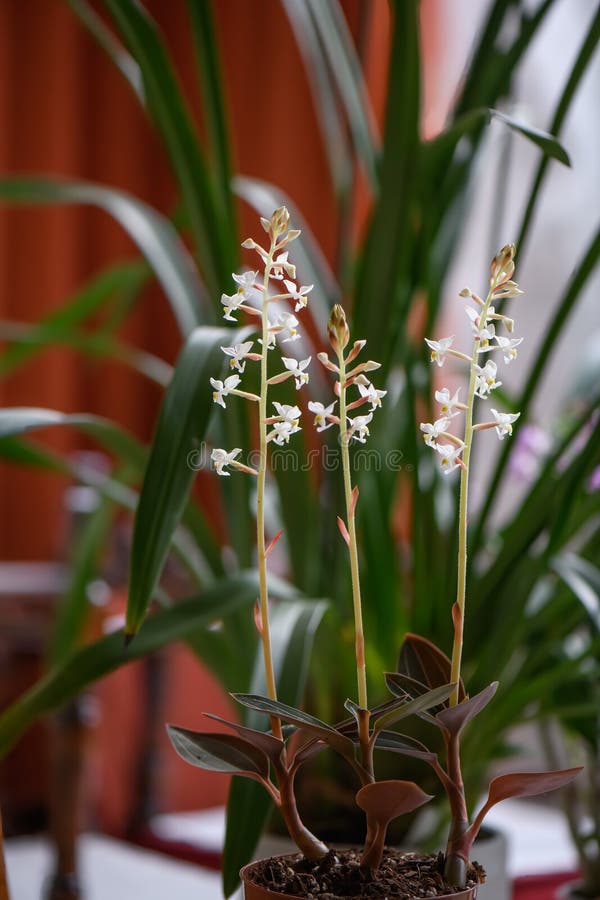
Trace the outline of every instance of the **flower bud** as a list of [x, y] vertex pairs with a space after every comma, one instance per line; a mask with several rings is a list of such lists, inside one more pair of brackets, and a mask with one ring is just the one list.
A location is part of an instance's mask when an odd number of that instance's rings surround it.
[[274, 211], [271, 217], [271, 228], [274, 237], [278, 237], [286, 231], [289, 225], [290, 216], [286, 207], [282, 206]]
[[490, 281], [491, 283], [495, 282], [496, 286], [503, 284], [510, 279], [514, 271], [514, 258], [516, 251], [516, 246], [512, 243], [504, 246], [492, 261], [490, 271], [491, 276]]
[[323, 366], [329, 371], [339, 374], [339, 367], [330, 361], [327, 353], [323, 352], [317, 353], [317, 357]]
[[523, 291], [519, 287], [517, 283], [511, 280], [507, 280], [501, 284], [493, 291], [494, 297], [498, 296], [500, 299], [513, 298], [522, 295]]
[[332, 310], [328, 323], [328, 336], [331, 346], [337, 353], [341, 353], [348, 343], [350, 338], [349, 328], [346, 319], [345, 313], [341, 305], [335, 304]]

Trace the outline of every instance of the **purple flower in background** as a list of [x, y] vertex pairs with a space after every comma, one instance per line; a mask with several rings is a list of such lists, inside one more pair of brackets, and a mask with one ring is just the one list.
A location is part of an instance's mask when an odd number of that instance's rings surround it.
[[600, 466], [597, 466], [592, 472], [589, 479], [587, 487], [589, 493], [595, 493], [596, 491], [600, 491]]
[[541, 464], [551, 449], [552, 441], [548, 433], [538, 426], [531, 424], [526, 424], [521, 427], [516, 437], [514, 449], [511, 455], [509, 468], [512, 476], [526, 483], [532, 482], [539, 472]]

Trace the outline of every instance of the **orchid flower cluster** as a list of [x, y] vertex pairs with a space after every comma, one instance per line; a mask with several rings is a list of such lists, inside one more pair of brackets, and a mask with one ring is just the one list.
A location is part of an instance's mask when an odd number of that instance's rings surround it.
[[[355, 625], [355, 639], [359, 709], [367, 710], [367, 688], [358, 555], [355, 522], [355, 511], [358, 498], [358, 487], [352, 485], [349, 451], [349, 444], [353, 440], [364, 444], [369, 434], [369, 425], [372, 420], [374, 411], [381, 407], [381, 401], [388, 391], [378, 389], [367, 379], [367, 374], [380, 368], [380, 363], [372, 360], [354, 364], [366, 344], [365, 340], [356, 340], [346, 356], [345, 352], [350, 340], [350, 332], [343, 308], [337, 303], [333, 308], [328, 324], [328, 340], [337, 357], [337, 363], [330, 360], [326, 352], [318, 353], [318, 359], [325, 368], [337, 376], [333, 392], [339, 400], [339, 416], [334, 413], [336, 400], [327, 406], [317, 401], [308, 402], [309, 409], [315, 414], [314, 424], [320, 433], [335, 423], [339, 428], [342, 466], [344, 482], [347, 523], [338, 517], [338, 527], [349, 549]], [[364, 759], [368, 757], [368, 719], [359, 722], [360, 740]], [[347, 413], [370, 403], [370, 409], [368, 413], [351, 417]], [[351, 387], [357, 387], [359, 396], [348, 403], [347, 392]]]
[[[380, 363], [371, 360], [351, 366], [366, 345], [366, 340], [355, 341], [348, 355], [344, 358], [344, 351], [350, 339], [350, 335], [343, 308], [337, 303], [333, 309], [328, 325], [329, 340], [338, 357], [338, 364], [331, 361], [327, 353], [323, 352], [318, 354], [318, 359], [325, 368], [339, 377], [335, 385], [335, 394], [340, 400], [340, 416], [333, 413], [337, 400], [327, 406], [317, 401], [310, 401], [307, 408], [315, 414], [314, 424], [319, 433], [336, 424], [341, 427], [341, 435], [348, 444], [352, 439], [364, 444], [370, 433], [368, 427], [373, 417], [373, 412], [381, 407], [381, 399], [386, 396], [387, 391], [376, 389], [365, 374], [380, 368]], [[368, 403], [371, 405], [367, 414], [350, 417], [347, 413]], [[357, 386], [359, 396], [351, 402], [346, 401], [346, 391], [353, 386]]]
[[[294, 311], [299, 312], [306, 307], [313, 285], [297, 286], [295, 267], [289, 258], [288, 245], [300, 235], [300, 230], [290, 228], [290, 216], [285, 206], [274, 211], [270, 219], [260, 218], [261, 225], [268, 237], [268, 245], [264, 247], [252, 238], [245, 239], [241, 247], [257, 252], [262, 265], [262, 279], [258, 270], [232, 275], [238, 289], [232, 295], [222, 294], [221, 301], [226, 321], [237, 321], [236, 314], [242, 312], [260, 320], [259, 350], [254, 350], [255, 340], [244, 341], [220, 348], [228, 358], [232, 374], [223, 380], [210, 378], [214, 402], [226, 408], [226, 397], [239, 396], [257, 404], [259, 431], [259, 468], [255, 469], [238, 460], [242, 448], [227, 451], [216, 447], [210, 456], [219, 475], [228, 477], [230, 467], [257, 477], [257, 549], [260, 592], [255, 611], [255, 622], [261, 639], [269, 698], [275, 702], [277, 695], [271, 648], [267, 575], [267, 558], [280, 536], [281, 531], [267, 547], [265, 533], [265, 494], [268, 446], [270, 442], [281, 446], [288, 444], [291, 436], [300, 431], [301, 409], [296, 405], [272, 402], [273, 409], [269, 411], [269, 388], [293, 377], [297, 391], [309, 381], [308, 367], [312, 358], [280, 357], [283, 368], [269, 376], [269, 353], [277, 348], [277, 338], [283, 344], [300, 340], [299, 321], [289, 308], [290, 302], [294, 304]], [[247, 361], [260, 362], [260, 393], [256, 394], [239, 388]], [[282, 735], [280, 719], [272, 717], [272, 731], [279, 739]]]
[[[496, 311], [492, 303], [518, 296], [523, 293], [513, 280], [515, 244], [507, 244], [494, 258], [491, 265], [488, 294], [484, 300], [468, 288], [461, 291], [459, 297], [472, 300], [475, 306], [467, 305], [465, 310], [470, 322], [473, 336], [473, 347], [471, 356], [453, 348], [454, 335], [437, 340], [424, 339], [431, 351], [431, 362], [441, 367], [448, 355], [468, 363], [470, 374], [467, 403], [459, 401], [460, 387], [452, 394], [447, 386], [435, 392], [435, 399], [440, 406], [441, 415], [432, 423], [421, 423], [420, 427], [426, 444], [439, 454], [442, 471], [449, 473], [460, 467], [465, 470], [468, 464], [473, 431], [494, 428], [500, 441], [512, 433], [512, 426], [521, 413], [504, 413], [490, 407], [492, 420], [472, 425], [473, 410], [475, 397], [486, 400], [503, 383], [497, 379], [498, 364], [489, 357], [484, 364], [483, 355], [500, 351], [507, 365], [517, 357], [517, 350], [523, 339], [496, 334], [496, 323], [502, 323], [510, 336], [514, 328], [514, 319]], [[451, 421], [462, 412], [465, 414], [464, 440], [449, 432]]]
[[[289, 214], [283, 206], [274, 212], [271, 219], [261, 218], [261, 225], [270, 238], [269, 249], [265, 248], [249, 237], [241, 246], [256, 251], [263, 264], [262, 284], [259, 280], [259, 271], [248, 271], [231, 276], [238, 287], [233, 295], [222, 294], [221, 301], [226, 321], [237, 321], [234, 315], [240, 311], [261, 319], [262, 333], [258, 341], [260, 352], [254, 351], [255, 341], [249, 340], [220, 348], [228, 358], [232, 374], [223, 380], [210, 378], [214, 402], [226, 408], [226, 397], [239, 396], [259, 404], [261, 434], [267, 425], [261, 455], [269, 441], [282, 446], [289, 443], [291, 435], [301, 430], [299, 424], [301, 413], [299, 406], [272, 402], [274, 413], [267, 415], [267, 391], [269, 386], [294, 378], [297, 391], [308, 382], [310, 357], [303, 359], [281, 356], [283, 370], [268, 378], [267, 352], [276, 348], [278, 338], [282, 344], [300, 340], [298, 318], [287, 308], [280, 308], [286, 301], [295, 303], [295, 313], [305, 308], [313, 285], [297, 286], [295, 266], [289, 261], [289, 253], [286, 247], [300, 234], [299, 230], [289, 229]], [[237, 458], [242, 451], [239, 447], [229, 452], [216, 447], [210, 456], [219, 475], [228, 476], [227, 466], [259, 476], [259, 471], [241, 463]], [[240, 383], [248, 360], [261, 363], [261, 395], [240, 389]]]

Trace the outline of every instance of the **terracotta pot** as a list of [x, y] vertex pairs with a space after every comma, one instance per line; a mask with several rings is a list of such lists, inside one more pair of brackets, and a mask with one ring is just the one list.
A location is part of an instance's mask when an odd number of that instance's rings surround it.
[[[241, 869], [240, 876], [243, 886], [243, 894], [244, 900], [305, 900], [305, 895], [296, 895], [284, 894], [277, 891], [273, 891], [253, 883], [249, 879], [256, 864], [256, 862], [247, 865]], [[476, 900], [478, 888], [476, 885], [475, 887], [459, 892], [448, 895], [440, 895], [433, 900]]]
[[[505, 834], [495, 829], [485, 827], [475, 843], [471, 857], [483, 866], [486, 872], [487, 878], [486, 882], [478, 887], [478, 900], [510, 900], [512, 893], [512, 884], [507, 870], [508, 842]], [[282, 855], [288, 855], [294, 852], [294, 846], [289, 838], [267, 832], [262, 838], [257, 849], [257, 858], [263, 858]]]

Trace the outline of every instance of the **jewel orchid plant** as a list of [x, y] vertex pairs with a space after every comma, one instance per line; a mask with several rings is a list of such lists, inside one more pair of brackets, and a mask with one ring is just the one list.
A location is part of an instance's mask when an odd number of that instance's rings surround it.
[[[256, 251], [262, 263], [262, 280], [257, 270], [232, 276], [239, 287], [234, 295], [223, 295], [224, 318], [235, 321], [238, 312], [260, 320], [259, 352], [254, 352], [255, 341], [244, 341], [222, 349], [234, 373], [223, 380], [211, 378], [214, 403], [226, 408], [229, 397], [240, 397], [257, 407], [259, 440], [258, 469], [241, 461], [241, 448], [213, 450], [211, 456], [217, 474], [228, 478], [230, 468], [256, 477], [256, 533], [259, 594], [253, 618], [262, 646], [267, 696], [235, 694], [233, 698], [243, 706], [270, 716], [270, 731], [266, 733], [207, 714], [236, 733], [199, 732], [168, 725], [168, 733], [177, 752], [190, 764], [209, 770], [245, 776], [261, 782], [279, 809], [292, 840], [307, 859], [323, 859], [329, 848], [306, 828], [300, 817], [294, 793], [294, 779], [302, 764], [329, 745], [349, 763], [362, 787], [358, 803], [367, 812], [367, 839], [362, 863], [375, 871], [383, 853], [387, 823], [394, 817], [412, 811], [430, 799], [415, 783], [403, 781], [388, 783], [386, 801], [375, 786], [372, 750], [385, 739], [394, 742], [394, 733], [384, 731], [401, 718], [447, 699], [451, 685], [429, 691], [415, 701], [397, 697], [369, 712], [367, 704], [365, 655], [355, 518], [358, 490], [351, 482], [349, 444], [353, 441], [365, 443], [373, 413], [387, 392], [375, 389], [365, 376], [380, 366], [372, 361], [352, 365], [366, 343], [358, 340], [347, 355], [343, 354], [350, 336], [342, 308], [335, 306], [329, 326], [329, 339], [338, 359], [336, 364], [325, 353], [318, 356], [325, 367], [339, 376], [335, 388], [337, 398], [327, 407], [315, 400], [308, 403], [319, 431], [338, 424], [345, 491], [347, 526], [340, 517], [337, 524], [349, 548], [356, 633], [358, 703], [348, 700], [345, 707], [353, 716], [334, 727], [300, 710], [278, 701], [271, 647], [267, 559], [282, 533], [276, 534], [267, 545], [265, 526], [265, 498], [269, 443], [285, 446], [300, 427], [301, 408], [270, 400], [269, 389], [293, 377], [297, 391], [308, 383], [310, 358], [280, 357], [283, 368], [270, 375], [269, 358], [278, 355], [277, 340], [283, 343], [299, 340], [298, 319], [282, 305], [293, 301], [296, 313], [306, 307], [312, 286], [295, 286], [295, 270], [286, 248], [300, 233], [289, 228], [289, 213], [282, 207], [261, 223], [270, 240], [266, 248], [249, 238], [241, 246]], [[247, 361], [260, 363], [260, 387], [258, 395], [240, 388]], [[347, 413], [369, 404], [370, 412], [352, 417]], [[350, 401], [346, 393], [355, 385], [359, 395]], [[339, 416], [333, 412], [339, 399]], [[275, 414], [269, 415], [269, 401]]]
[[[451, 681], [453, 687], [449, 699], [434, 713], [421, 711], [420, 716], [440, 729], [445, 747], [446, 767], [442, 766], [437, 755], [423, 745], [399, 751], [427, 762], [434, 769], [447, 794], [451, 816], [451, 821], [445, 856], [445, 875], [450, 884], [465, 887], [471, 849], [487, 813], [493, 805], [508, 797], [531, 796], [557, 788], [569, 782], [581, 770], [571, 769], [542, 773], [516, 773], [499, 776], [490, 783], [487, 801], [470, 823], [461, 767], [460, 740], [464, 728], [490, 701], [499, 687], [496, 681], [473, 697], [468, 698], [461, 676], [461, 670], [467, 589], [467, 550], [468, 498], [471, 450], [475, 432], [494, 429], [499, 440], [511, 434], [513, 424], [521, 413], [502, 413], [490, 407], [491, 419], [478, 423], [473, 422], [476, 398], [487, 401], [500, 384], [497, 363], [490, 358], [483, 362], [484, 354], [502, 355], [507, 366], [515, 358], [522, 339], [496, 334], [496, 327], [501, 324], [512, 335], [515, 320], [496, 310], [494, 305], [506, 299], [523, 294], [513, 279], [516, 247], [509, 243], [492, 259], [488, 291], [484, 300], [466, 287], [459, 295], [474, 302], [465, 308], [472, 328], [473, 343], [470, 354], [454, 349], [454, 335], [438, 340], [425, 339], [430, 351], [431, 362], [442, 368], [447, 357], [458, 359], [468, 367], [468, 384], [466, 402], [460, 402], [460, 387], [452, 393], [447, 386], [435, 391], [435, 399], [442, 415], [432, 423], [420, 423], [425, 443], [439, 454], [441, 469], [446, 474], [460, 468], [457, 583], [456, 598], [452, 608], [453, 640], [451, 659], [426, 638], [408, 634], [400, 651], [398, 672], [385, 675], [388, 687], [396, 697], [416, 698], [441, 682]], [[449, 429], [464, 413], [464, 426], [459, 437]]]
[[[469, 822], [460, 758], [460, 737], [465, 726], [492, 698], [498, 686], [495, 682], [470, 699], [460, 678], [467, 582], [467, 520], [471, 446], [475, 432], [493, 428], [501, 440], [509, 433], [519, 413], [500, 413], [492, 408], [490, 421], [474, 424], [475, 397], [486, 400], [499, 385], [497, 365], [490, 357], [483, 365], [483, 354], [500, 353], [509, 364], [522, 340], [495, 335], [496, 323], [503, 323], [510, 335], [514, 323], [491, 304], [521, 293], [513, 278], [515, 247], [508, 244], [492, 261], [489, 289], [484, 301], [468, 289], [460, 294], [475, 303], [467, 309], [474, 337], [470, 355], [454, 349], [452, 337], [427, 341], [433, 362], [441, 367], [449, 356], [468, 364], [469, 381], [466, 402], [460, 402], [460, 388], [452, 394], [447, 386], [435, 392], [442, 416], [420, 426], [426, 443], [439, 454], [443, 472], [461, 469], [457, 597], [452, 609], [454, 636], [451, 659], [424, 637], [408, 634], [400, 650], [398, 670], [384, 676], [392, 699], [369, 708], [356, 518], [359, 491], [352, 481], [350, 445], [366, 442], [373, 417], [388, 392], [375, 387], [367, 376], [380, 367], [374, 360], [358, 361], [367, 341], [355, 340], [349, 350], [350, 330], [342, 306], [334, 305], [328, 324], [328, 338], [335, 357], [320, 352], [317, 359], [335, 378], [332, 402], [307, 401], [318, 432], [337, 426], [345, 502], [345, 519], [338, 515], [338, 529], [348, 548], [354, 624], [357, 696], [344, 704], [349, 717], [333, 725], [279, 701], [272, 656], [267, 561], [282, 532], [267, 540], [265, 521], [265, 491], [269, 470], [269, 443], [285, 446], [300, 428], [301, 408], [270, 399], [270, 389], [293, 377], [298, 392], [308, 383], [310, 358], [279, 357], [279, 345], [299, 340], [297, 313], [306, 307], [312, 285], [298, 287], [287, 247], [300, 233], [290, 228], [288, 211], [282, 207], [261, 223], [269, 239], [265, 248], [250, 238], [241, 245], [258, 253], [263, 270], [234, 275], [237, 293], [223, 296], [224, 318], [235, 321], [238, 313], [261, 321], [257, 352], [253, 339], [222, 347], [233, 373], [223, 380], [211, 378], [214, 403], [226, 408], [229, 397], [245, 399], [257, 409], [259, 444], [258, 469], [241, 461], [242, 448], [212, 450], [212, 460], [218, 475], [228, 477], [231, 469], [256, 477], [256, 535], [259, 594], [253, 618], [262, 646], [267, 695], [234, 694], [234, 699], [246, 708], [269, 716], [270, 729], [267, 733], [209, 715], [235, 733], [196, 732], [168, 725], [169, 734], [176, 751], [188, 762], [205, 769], [245, 776], [261, 782], [279, 809], [293, 841], [308, 860], [319, 861], [330, 849], [303, 824], [295, 799], [294, 780], [301, 765], [329, 746], [349, 764], [359, 785], [355, 800], [366, 816], [366, 835], [360, 867], [374, 878], [382, 860], [388, 824], [397, 817], [415, 810], [432, 798], [410, 780], [376, 780], [374, 750], [382, 750], [423, 760], [433, 768], [446, 791], [452, 817], [444, 859], [446, 883], [460, 889], [468, 883], [471, 848], [489, 809], [503, 798], [538, 794], [568, 783], [579, 769], [503, 775], [491, 781], [487, 800], [473, 821]], [[440, 728], [446, 750], [444, 763], [419, 740], [391, 729], [414, 714]], [[244, 390], [239, 386], [248, 362], [260, 363], [259, 394]], [[464, 412], [464, 429], [460, 438], [449, 429]], [[272, 358], [279, 360], [275, 373], [270, 372]]]

